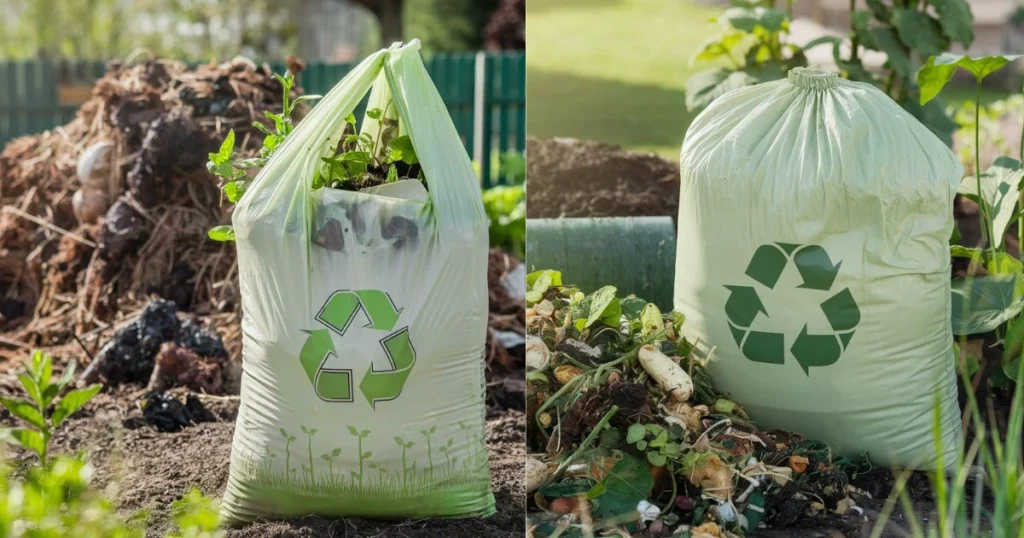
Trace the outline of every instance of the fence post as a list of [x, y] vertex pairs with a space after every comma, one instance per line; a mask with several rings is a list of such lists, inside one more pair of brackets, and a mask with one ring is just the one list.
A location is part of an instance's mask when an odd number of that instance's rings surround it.
[[474, 72], [475, 76], [474, 89], [474, 139], [473, 158], [479, 165], [480, 177], [483, 188], [488, 188], [490, 184], [489, 170], [490, 166], [489, 152], [490, 140], [489, 132], [490, 128], [489, 115], [485, 105], [488, 99], [487, 68], [487, 55], [481, 51], [476, 53]]

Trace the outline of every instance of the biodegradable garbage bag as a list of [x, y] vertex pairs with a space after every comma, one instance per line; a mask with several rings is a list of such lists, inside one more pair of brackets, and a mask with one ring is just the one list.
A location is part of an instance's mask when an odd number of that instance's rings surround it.
[[[488, 307], [486, 275], [488, 233], [478, 180], [446, 108], [423, 66], [417, 41], [373, 54], [359, 65], [311, 110], [245, 192], [234, 211], [243, 315], [243, 372], [240, 407], [232, 448], [229, 479], [221, 509], [229, 523], [306, 515], [405, 518], [483, 516], [494, 512], [484, 434], [484, 349]], [[323, 156], [339, 142], [345, 120], [372, 86], [371, 107], [395, 104], [399, 131], [410, 136], [430, 191], [412, 183], [362, 192], [310, 188]], [[376, 137], [381, 123], [368, 116], [362, 130]]]
[[[937, 445], [948, 464], [962, 443], [952, 351], [949, 239], [953, 228], [952, 203], [964, 171], [952, 152], [931, 132], [874, 86], [839, 79], [833, 72], [796, 68], [783, 80], [730, 91], [713, 102], [691, 125], [682, 147], [674, 307], [687, 317], [682, 332], [712, 358], [709, 366], [717, 386], [737, 401], [762, 425], [793, 430], [832, 444], [840, 453], [867, 453], [877, 464], [935, 468]], [[933, 409], [938, 405], [938, 444], [933, 436]]]

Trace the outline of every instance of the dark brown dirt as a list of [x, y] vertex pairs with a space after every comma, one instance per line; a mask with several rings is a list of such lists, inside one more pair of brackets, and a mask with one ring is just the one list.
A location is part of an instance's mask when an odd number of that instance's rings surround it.
[[[142, 421], [136, 402], [143, 400], [143, 390], [123, 388], [109, 394], [101, 394], [67, 423], [55, 437], [53, 443], [56, 453], [69, 454], [84, 450], [96, 469], [92, 484], [98, 488], [110, 488], [122, 515], [127, 516], [144, 510], [149, 514], [149, 534], [157, 536], [167, 530], [168, 506], [195, 484], [207, 495], [221, 497], [227, 481], [231, 443], [238, 406], [238, 397], [200, 397], [204, 404], [217, 417], [217, 421], [197, 424], [175, 433], [161, 433]], [[260, 522], [229, 530], [227, 536], [233, 538], [294, 537], [429, 537], [444, 536], [453, 538], [522, 536], [525, 531], [524, 509], [526, 498], [523, 468], [525, 457], [525, 416], [522, 412], [489, 408], [487, 415], [487, 438], [491, 463], [492, 481], [498, 512], [488, 519], [434, 520], [392, 522], [357, 519], [331, 520], [313, 517], [280, 522]], [[12, 418], [5, 411], [0, 417], [2, 425], [10, 425]], [[173, 394], [184, 396], [184, 389], [176, 389]]]
[[530, 138], [527, 144], [527, 174], [529, 185], [527, 192], [527, 218], [631, 216], [676, 216], [678, 204], [679, 182], [679, 167], [655, 155], [630, 152], [611, 144], [567, 138], [544, 139]]

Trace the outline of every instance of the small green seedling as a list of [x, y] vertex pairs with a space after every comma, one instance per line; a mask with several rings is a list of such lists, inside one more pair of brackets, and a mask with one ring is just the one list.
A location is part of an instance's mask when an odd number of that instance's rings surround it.
[[636, 446], [636, 449], [644, 453], [647, 459], [652, 465], [660, 467], [666, 465], [668, 461], [677, 459], [681, 453], [681, 443], [684, 432], [682, 427], [678, 425], [673, 425], [667, 428], [654, 424], [632, 424], [627, 431], [626, 443]]
[[52, 361], [50, 355], [36, 349], [26, 364], [26, 372], [17, 375], [28, 398], [0, 398], [0, 404], [29, 427], [3, 429], [0, 433], [0, 438], [8, 442], [20, 445], [39, 456], [41, 466], [46, 466], [48, 462], [48, 446], [54, 432], [68, 417], [78, 411], [101, 390], [102, 385], [98, 384], [68, 392], [61, 397], [62, 392], [73, 380], [75, 369], [75, 363], [71, 363], [57, 382], [52, 381]]

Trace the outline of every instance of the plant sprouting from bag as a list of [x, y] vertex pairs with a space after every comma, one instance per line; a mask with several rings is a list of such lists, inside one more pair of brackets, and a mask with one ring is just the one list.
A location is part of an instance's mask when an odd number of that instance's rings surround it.
[[393, 104], [389, 102], [385, 109], [371, 108], [366, 113], [367, 117], [378, 122], [380, 127], [375, 137], [367, 133], [357, 133], [356, 119], [352, 113], [347, 116], [343, 135], [337, 147], [332, 149], [332, 155], [322, 158], [323, 163], [313, 181], [313, 189], [330, 188], [355, 190], [411, 178], [423, 180], [422, 171], [410, 137], [406, 135], [399, 136], [399, 122], [392, 117]]
[[[282, 86], [282, 113], [264, 111], [264, 115], [272, 122], [273, 129], [268, 128], [263, 122], [253, 120], [252, 125], [264, 135], [263, 143], [258, 156], [250, 158], [234, 158], [235, 146], [235, 134], [232, 128], [216, 153], [210, 153], [207, 168], [210, 173], [219, 178], [219, 187], [227, 201], [233, 204], [240, 200], [256, 171], [264, 166], [276, 149], [280, 147], [293, 130], [294, 124], [292, 117], [299, 103], [321, 99], [320, 95], [303, 95], [291, 100], [291, 95], [295, 81], [293, 73], [282, 74], [272, 75]], [[234, 230], [229, 224], [212, 228], [208, 233], [210, 238], [219, 241], [234, 241]]]
[[402, 474], [403, 486], [405, 486], [407, 482], [407, 475], [409, 471], [406, 461], [407, 450], [413, 447], [415, 443], [411, 441], [406, 442], [400, 437], [396, 436], [394, 439], [397, 445], [402, 448]]
[[42, 466], [46, 466], [48, 462], [49, 444], [53, 434], [66, 419], [79, 410], [102, 389], [102, 385], [94, 384], [84, 388], [69, 391], [61, 397], [64, 390], [74, 378], [75, 363], [71, 363], [65, 370], [61, 378], [55, 382], [52, 379], [52, 361], [50, 355], [36, 349], [26, 364], [26, 370], [17, 376], [28, 398], [0, 398], [0, 404], [15, 417], [24, 422], [27, 427], [6, 428], [0, 431], [0, 439], [13, 444], [17, 444], [36, 454]]
[[333, 464], [334, 459], [341, 455], [341, 448], [336, 448], [329, 453], [325, 453], [320, 456], [320, 459], [328, 463], [331, 481], [335, 480], [335, 474]]

